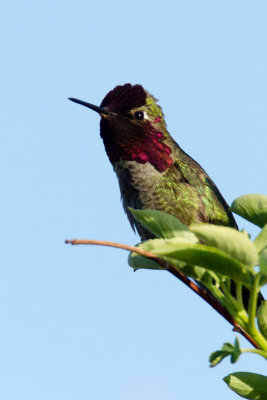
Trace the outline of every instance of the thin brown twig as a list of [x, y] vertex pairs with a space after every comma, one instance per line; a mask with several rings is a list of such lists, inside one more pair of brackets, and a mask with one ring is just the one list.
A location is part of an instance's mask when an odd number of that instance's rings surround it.
[[203, 299], [214, 309], [228, 321], [234, 327], [233, 330], [240, 333], [242, 335], [256, 348], [260, 348], [253, 338], [239, 325], [228, 311], [218, 300], [212, 293], [207, 290], [203, 289], [198, 286], [178, 269], [151, 253], [134, 246], [127, 245], [115, 242], [98, 240], [74, 239], [72, 240], [66, 240], [65, 243], [76, 245], [97, 245], [106, 246], [123, 249], [132, 252], [134, 252], [142, 256], [150, 259], [154, 261], [164, 269], [168, 271], [173, 275], [180, 280], [192, 290], [199, 296]]

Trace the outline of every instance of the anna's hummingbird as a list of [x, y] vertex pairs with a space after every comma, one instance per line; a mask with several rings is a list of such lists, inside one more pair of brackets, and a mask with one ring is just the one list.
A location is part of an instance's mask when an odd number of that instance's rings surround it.
[[140, 85], [132, 85], [128, 83], [122, 86], [117, 86], [104, 97], [100, 107], [91, 104], [74, 98], [69, 99], [99, 113], [101, 117], [100, 126], [100, 133], [108, 156], [118, 177], [123, 206], [133, 229], [136, 228], [142, 240], [150, 239], [152, 235], [133, 219], [128, 207], [135, 209], [153, 209], [163, 211], [173, 215], [186, 225], [197, 222], [204, 222], [237, 228], [235, 220], [219, 190], [201, 166], [179, 147], [167, 130], [163, 112], [156, 99]]

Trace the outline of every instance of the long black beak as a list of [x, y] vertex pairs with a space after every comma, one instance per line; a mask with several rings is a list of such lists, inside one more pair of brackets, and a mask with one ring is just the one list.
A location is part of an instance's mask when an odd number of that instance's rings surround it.
[[68, 99], [74, 102], [84, 106], [91, 109], [91, 110], [95, 111], [100, 114], [109, 115], [116, 115], [116, 113], [107, 110], [107, 109], [100, 107], [97, 106], [87, 102], [74, 98], [70, 98]]

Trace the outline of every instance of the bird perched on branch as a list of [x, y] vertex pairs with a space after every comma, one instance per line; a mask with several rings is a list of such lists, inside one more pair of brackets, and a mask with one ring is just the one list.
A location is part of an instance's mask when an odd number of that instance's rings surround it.
[[106, 152], [118, 178], [123, 205], [132, 227], [136, 228], [142, 240], [151, 239], [151, 234], [135, 221], [128, 208], [141, 209], [153, 209], [163, 211], [173, 215], [186, 225], [198, 222], [204, 222], [237, 228], [237, 225], [227, 203], [214, 183], [200, 165], [181, 149], [167, 130], [163, 112], [156, 99], [140, 85], [132, 85], [128, 83], [121, 86], [117, 86], [104, 97], [100, 107], [71, 97], [70, 100], [94, 110], [101, 116], [100, 127], [100, 134], [103, 140]]

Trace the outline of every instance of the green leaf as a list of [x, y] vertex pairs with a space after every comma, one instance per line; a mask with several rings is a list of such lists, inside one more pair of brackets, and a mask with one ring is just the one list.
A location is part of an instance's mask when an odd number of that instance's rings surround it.
[[234, 200], [231, 205], [230, 210], [256, 225], [263, 227], [267, 222], [267, 195], [257, 194], [250, 194], [241, 196]]
[[168, 239], [178, 237], [182, 237], [193, 243], [197, 243], [198, 241], [194, 234], [189, 230], [187, 226], [183, 224], [177, 219], [171, 215], [164, 212], [149, 209], [143, 210], [136, 210], [129, 208], [132, 214], [137, 221], [142, 224], [142, 226], [154, 235], [159, 238], [164, 238]]
[[214, 352], [209, 356], [210, 367], [214, 367], [220, 363], [223, 359], [229, 356], [229, 352], [220, 350]]
[[246, 266], [231, 257], [224, 252], [218, 249], [204, 245], [188, 243], [184, 238], [175, 238], [173, 239], [154, 239], [142, 243], [141, 248], [150, 252], [167, 261], [172, 263], [176, 261], [178, 264], [182, 261], [187, 264], [196, 265], [237, 280], [247, 285], [251, 285], [252, 281], [251, 275]]
[[241, 351], [239, 342], [238, 338], [235, 338], [234, 344], [233, 351], [231, 355], [231, 360], [230, 358], [231, 363], [235, 363], [238, 359], [240, 357]]
[[129, 257], [128, 258], [128, 262], [129, 264], [134, 270], [135, 271], [139, 269], [148, 269], [159, 270], [163, 268], [158, 264], [150, 259], [142, 256], [136, 253], [130, 253]]
[[[128, 262], [131, 267], [135, 270], [142, 269], [153, 269], [160, 270], [164, 269], [161, 266], [151, 259], [145, 257], [133, 252], [131, 252], [128, 258]], [[137, 247], [144, 250], [148, 251], [154, 254], [153, 252], [158, 242], [162, 243], [163, 241], [163, 243], [167, 240], [161, 239], [152, 239], [138, 244]], [[177, 237], [172, 239], [172, 243], [188, 243], [187, 240], [181, 237]], [[177, 260], [171, 260], [170, 258], [169, 262], [173, 261], [180, 269], [180, 264], [184, 264], [185, 263], [179, 262], [178, 264]]]
[[232, 354], [233, 350], [234, 352], [234, 347], [231, 343], [227, 342], [222, 346], [222, 350], [228, 352], [228, 354]]
[[200, 239], [204, 240], [206, 244], [213, 246], [223, 251], [229, 255], [242, 263], [251, 267], [257, 266], [258, 258], [257, 249], [245, 233], [240, 232], [235, 229], [228, 227], [209, 224], [193, 224], [188, 228]]
[[192, 278], [200, 282], [206, 286], [207, 287], [216, 284], [214, 283], [219, 281], [219, 280], [218, 276], [213, 272], [201, 267], [185, 263], [181, 261], [177, 261], [176, 259], [169, 258], [165, 260], [167, 261], [168, 259], [168, 263], [177, 268], [187, 276]]
[[259, 329], [263, 336], [267, 339], [267, 301], [263, 301], [257, 310], [257, 321], [259, 328]]
[[259, 262], [260, 270], [263, 275], [267, 276], [267, 248], [263, 249], [259, 256]]
[[265, 248], [263, 247], [267, 247], [267, 224], [265, 224], [263, 228], [254, 241], [254, 245], [255, 245], [259, 253]]
[[217, 283], [218, 287], [219, 285], [220, 279], [219, 279], [217, 274], [212, 271], [208, 270], [205, 268], [188, 264], [183, 264], [181, 268], [180, 266], [180, 268], [184, 274], [191, 277], [204, 284], [205, 286], [209, 287], [210, 285], [214, 285]]
[[[219, 280], [215, 274], [205, 269], [204, 268], [183, 263], [182, 261], [177, 262], [177, 260], [169, 258], [168, 262], [175, 267], [176, 267], [187, 276], [199, 281], [208, 286], [211, 282]], [[128, 263], [135, 271], [139, 269], [143, 269], [164, 270], [160, 265], [153, 261], [136, 253], [131, 252], [128, 258]]]
[[171, 247], [174, 248], [177, 246], [182, 245], [192, 245], [192, 243], [188, 242], [189, 241], [181, 237], [174, 237], [176, 238], [166, 239], [151, 239], [141, 243], [137, 246], [144, 250], [152, 253], [156, 255], [155, 250], [166, 249]]
[[246, 399], [255, 400], [267, 400], [267, 377], [259, 374], [247, 372], [237, 372], [227, 376], [223, 379], [227, 384], [229, 388], [242, 397]]
[[231, 343], [224, 343], [221, 350], [216, 351], [211, 354], [209, 359], [210, 365], [210, 367], [213, 367], [219, 364], [222, 360], [228, 356], [230, 356], [230, 359], [231, 363], [235, 363], [238, 359], [241, 353], [239, 342], [237, 338], [236, 338], [233, 346]]

